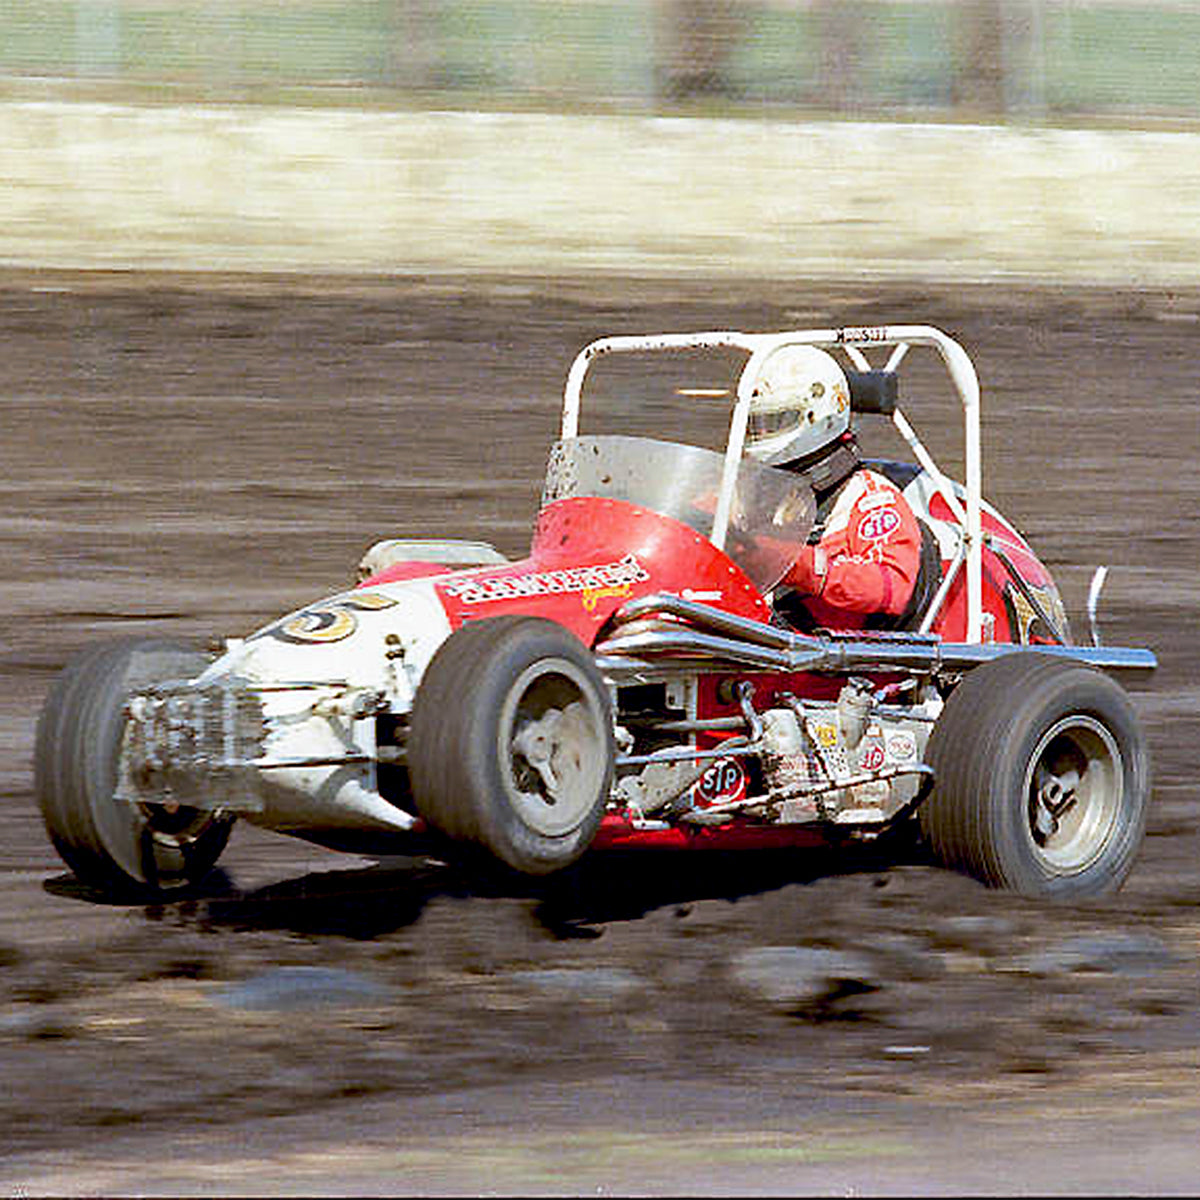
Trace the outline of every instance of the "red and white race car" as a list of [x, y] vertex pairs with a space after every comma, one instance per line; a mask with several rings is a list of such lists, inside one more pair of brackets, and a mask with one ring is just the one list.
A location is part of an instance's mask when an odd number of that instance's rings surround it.
[[[53, 844], [81, 880], [110, 891], [162, 893], [198, 882], [215, 864], [236, 818], [342, 849], [471, 856], [534, 876], [565, 868], [590, 848], [642, 846], [679, 849], [776, 847], [863, 838], [915, 819], [939, 860], [991, 884], [1042, 897], [1090, 897], [1121, 886], [1143, 837], [1149, 789], [1149, 757], [1132, 706], [1110, 673], [1154, 669], [1147, 650], [1101, 647], [1093, 629], [1099, 571], [1089, 603], [1093, 645], [1074, 646], [1053, 579], [1014, 528], [982, 500], [978, 379], [960, 344], [931, 326], [910, 325], [751, 334], [728, 332], [609, 338], [590, 343], [573, 362], [529, 556], [513, 563], [478, 541], [382, 541], [365, 555], [358, 584], [231, 641], [215, 661], [172, 641], [128, 640], [98, 646], [69, 665], [51, 690], [37, 727], [36, 790]], [[751, 398], [769, 356], [788, 345], [821, 346], [845, 360], [853, 410], [889, 416], [917, 462], [872, 464], [897, 484], [927, 530], [917, 604], [900, 630], [797, 632], [775, 610], [776, 590], [814, 526], [815, 496], [806, 476], [761, 465], [743, 454]], [[580, 433], [584, 380], [599, 357], [632, 353], [668, 362], [715, 351], [736, 357], [725, 451], [638, 437]], [[931, 349], [944, 364], [965, 416], [965, 487], [945, 478], [898, 406], [898, 371], [914, 347]]]

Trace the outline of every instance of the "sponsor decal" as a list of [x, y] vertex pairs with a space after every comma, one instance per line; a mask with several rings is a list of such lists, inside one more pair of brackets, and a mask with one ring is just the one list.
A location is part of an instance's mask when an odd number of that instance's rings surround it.
[[628, 597], [632, 591], [631, 583], [618, 586], [588, 589], [583, 592], [582, 599], [582, 606], [589, 612], [593, 612], [602, 598], [621, 598]]
[[369, 592], [356, 592], [347, 595], [336, 597], [301, 611], [254, 636], [255, 638], [269, 636], [291, 644], [328, 644], [342, 641], [354, 634], [359, 626], [355, 611], [376, 611], [393, 607], [398, 603], [385, 595]]
[[721, 802], [728, 802], [742, 799], [746, 793], [746, 775], [740, 763], [734, 759], [719, 759], [709, 767], [691, 789], [691, 797], [694, 804], [702, 807]]
[[887, 749], [888, 755], [892, 760], [903, 761], [908, 761], [916, 757], [916, 739], [910, 733], [904, 732], [891, 734], [887, 741]]
[[888, 331], [886, 327], [846, 327], [837, 331], [837, 341], [841, 343], [876, 343], [888, 340]]
[[901, 525], [901, 516], [895, 507], [890, 506], [873, 510], [859, 522], [858, 535], [865, 540], [878, 541], [885, 539]]
[[881, 745], [873, 743], [864, 747], [859, 760], [860, 768], [865, 771], [873, 771], [883, 767], [885, 759], [885, 752]]
[[[618, 561], [606, 564], [544, 572], [535, 572], [498, 578], [464, 579], [437, 585], [440, 590], [468, 605], [502, 601], [552, 594], [583, 594], [585, 607], [593, 608], [601, 595], [628, 595], [634, 583], [646, 581], [651, 577], [632, 553]], [[589, 596], [594, 597], [589, 607]]]
[[721, 590], [697, 590], [689, 588], [684, 588], [680, 594], [682, 599], [695, 602], [720, 601], [723, 594]]
[[835, 747], [838, 742], [838, 731], [836, 725], [832, 724], [821, 723], [814, 726], [814, 731], [817, 742], [822, 748], [829, 749]]

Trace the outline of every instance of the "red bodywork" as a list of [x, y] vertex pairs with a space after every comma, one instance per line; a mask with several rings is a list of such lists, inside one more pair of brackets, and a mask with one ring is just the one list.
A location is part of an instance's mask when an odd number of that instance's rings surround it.
[[663, 591], [706, 595], [713, 606], [759, 620], [769, 620], [769, 607], [741, 570], [709, 541], [684, 523], [620, 500], [574, 498], [552, 502], [539, 513], [529, 557], [521, 562], [476, 570], [435, 586], [454, 628], [473, 618], [514, 612], [540, 615], [562, 624], [590, 646], [611, 614], [633, 597]]
[[[435, 564], [407, 562], [394, 564], [365, 582], [362, 587], [429, 576], [454, 629], [471, 619], [526, 613], [555, 620], [592, 647], [609, 618], [631, 598], [667, 591], [755, 620], [769, 622], [772, 609], [738, 566], [707, 539], [679, 521], [623, 501], [598, 498], [570, 498], [549, 503], [538, 515], [529, 556], [521, 561], [460, 571]], [[763, 825], [742, 821], [716, 827], [636, 827], [627, 812], [607, 813], [593, 845], [597, 848], [616, 847], [721, 849], [779, 848], [821, 844], [822, 836], [811, 827]], [[769, 707], [778, 692], [790, 691], [812, 698], [835, 699], [844, 681], [837, 677], [742, 671], [737, 678], [752, 678], [756, 708]], [[1049, 574], [1017, 532], [994, 513], [984, 512], [983, 524], [1029, 585], [1037, 589], [1052, 585]], [[1018, 641], [1004, 596], [1012, 587], [1007, 567], [985, 546], [983, 607], [993, 618], [996, 641]], [[966, 573], [960, 571], [932, 631], [951, 642], [966, 639]], [[718, 697], [725, 675], [701, 676], [696, 711], [700, 718], [735, 714], [738, 709]], [[937, 496], [928, 515], [941, 520], [954, 519]], [[726, 797], [740, 782], [733, 776], [718, 783]], [[700, 738], [699, 745], [714, 745], [715, 739]]]
[[[1018, 532], [999, 515], [985, 508], [981, 517], [985, 540], [982, 558], [982, 605], [984, 614], [991, 614], [994, 620], [994, 642], [1019, 642], [1024, 640], [1019, 629], [1013, 627], [1014, 614], [1006, 597], [1012, 595], [1014, 588], [1007, 568], [988, 545], [989, 540], [999, 547], [1031, 589], [1040, 594], [1054, 587], [1050, 574]], [[965, 572], [960, 572], [932, 629], [947, 642], [966, 641], [967, 619]], [[954, 519], [941, 495], [934, 495], [929, 514], [935, 519], [953, 523]]]

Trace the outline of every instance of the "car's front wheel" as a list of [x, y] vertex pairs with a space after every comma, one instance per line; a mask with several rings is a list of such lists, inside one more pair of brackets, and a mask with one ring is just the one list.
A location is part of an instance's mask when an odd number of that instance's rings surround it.
[[171, 893], [192, 885], [210, 872], [227, 843], [233, 818], [189, 807], [131, 803], [116, 798], [119, 755], [124, 734], [126, 700], [136, 690], [167, 680], [193, 678], [208, 664], [206, 656], [178, 642], [162, 639], [122, 639], [93, 647], [74, 660], [57, 679], [45, 701], [37, 727], [34, 762], [35, 792], [52, 844], [80, 881], [106, 892], [126, 895]]
[[482, 849], [514, 871], [541, 876], [570, 865], [587, 849], [598, 827], [609, 797], [614, 759], [612, 725], [607, 691], [588, 649], [565, 628], [542, 618], [514, 616], [471, 621], [449, 637], [431, 661], [415, 698], [408, 742], [408, 762], [413, 796], [419, 812], [435, 829], [454, 841]]
[[920, 826], [939, 860], [988, 884], [1032, 896], [1078, 900], [1116, 892], [1127, 877], [1144, 835], [1149, 795], [1149, 755], [1131, 702], [1117, 684], [1097, 670], [1036, 652], [1017, 652], [971, 671], [950, 696], [929, 741], [927, 759], [937, 775], [932, 794], [920, 810]]

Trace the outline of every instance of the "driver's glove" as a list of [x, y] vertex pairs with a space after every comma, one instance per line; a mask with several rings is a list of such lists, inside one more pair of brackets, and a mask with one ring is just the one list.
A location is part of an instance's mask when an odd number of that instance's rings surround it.
[[794, 589], [801, 597], [819, 597], [824, 590], [828, 567], [827, 554], [825, 548], [819, 545], [806, 545], [802, 550], [797, 560], [785, 577], [783, 582]]

